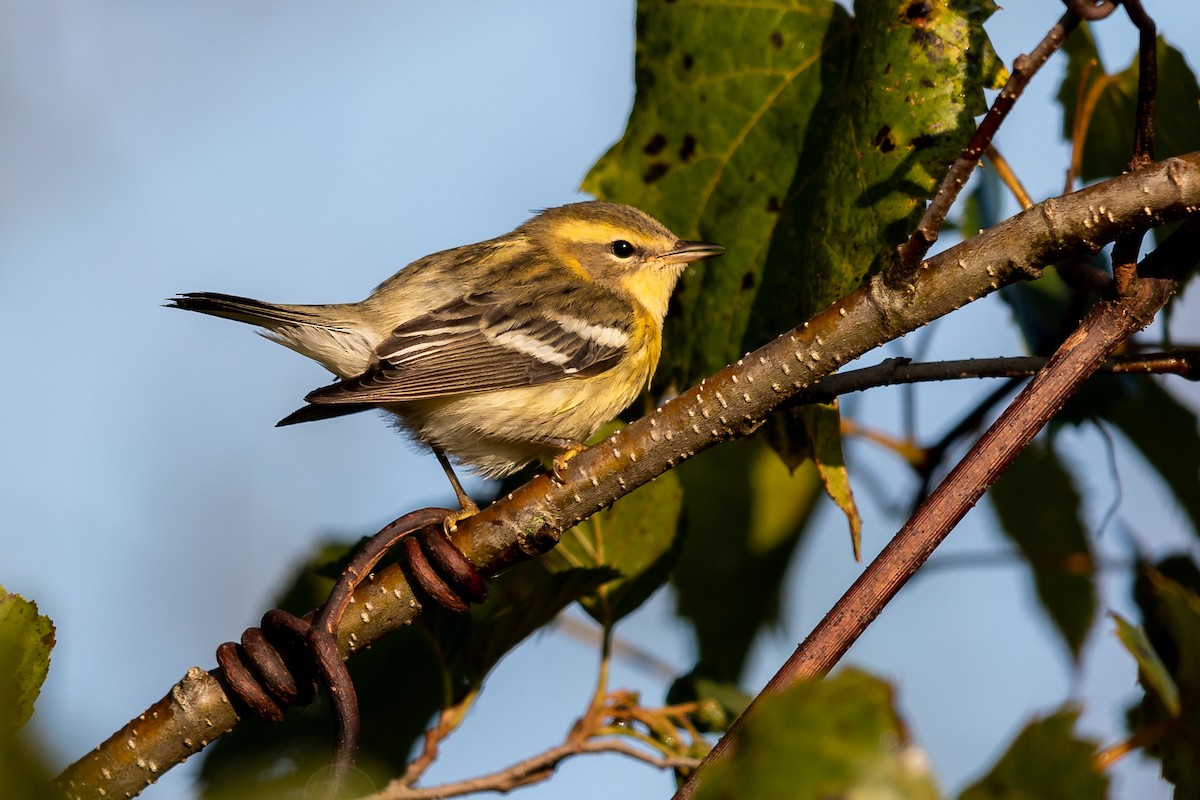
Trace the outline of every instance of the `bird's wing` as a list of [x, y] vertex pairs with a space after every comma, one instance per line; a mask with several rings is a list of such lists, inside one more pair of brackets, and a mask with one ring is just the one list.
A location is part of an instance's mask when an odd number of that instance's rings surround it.
[[610, 307], [620, 302], [610, 295], [575, 299], [572, 304], [548, 303], [543, 296], [536, 302], [512, 302], [492, 293], [469, 295], [400, 325], [376, 349], [378, 364], [363, 374], [311, 392], [305, 399], [312, 404], [364, 403], [384, 404], [527, 386], [570, 378], [593, 376], [614, 367], [624, 354], [630, 339], [629, 325], [616, 307], [603, 317], [622, 321], [614, 324], [597, 324], [570, 312], [571, 307], [585, 305], [594, 312], [597, 302]]

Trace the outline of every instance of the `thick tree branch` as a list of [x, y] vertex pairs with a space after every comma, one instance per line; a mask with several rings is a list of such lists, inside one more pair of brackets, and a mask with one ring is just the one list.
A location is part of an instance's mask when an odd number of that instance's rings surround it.
[[[754, 431], [765, 417], [816, 380], [881, 344], [898, 337], [1014, 281], [1037, 276], [1042, 267], [1082, 250], [1093, 251], [1140, 226], [1164, 224], [1194, 213], [1200, 204], [1200, 153], [1193, 153], [1042, 203], [920, 264], [910, 284], [891, 288], [878, 277], [797, 328], [745, 357], [598, 445], [579, 454], [566, 466], [561, 484], [541, 475], [459, 525], [453, 541], [484, 573], [495, 574], [554, 547], [562, 531], [704, 449]], [[240, 720], [223, 693], [217, 675], [194, 669], [168, 696], [65, 771], [58, 781], [72, 797], [133, 796], [164, 770], [199, 751], [208, 742], [232, 729]], [[421, 608], [396, 568], [375, 574], [356, 594], [352, 611], [339, 631], [339, 645], [347, 656], [413, 620]]]
[[1142, 262], [1126, 293], [1116, 299], [1098, 302], [1074, 332], [887, 545], [788, 660], [707, 757], [704, 765], [675, 796], [675, 800], [691, 799], [706, 766], [726, 756], [746, 720], [752, 717], [764, 696], [828, 672], [1024, 448], [1117, 347], [1150, 323], [1200, 258], [1200, 216], [1193, 216]]

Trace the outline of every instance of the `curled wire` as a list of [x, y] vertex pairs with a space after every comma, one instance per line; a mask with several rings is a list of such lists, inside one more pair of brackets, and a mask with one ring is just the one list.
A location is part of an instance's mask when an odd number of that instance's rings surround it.
[[280, 722], [290, 705], [306, 705], [312, 701], [319, 686], [329, 698], [334, 724], [334, 747], [327, 790], [332, 798], [346, 782], [354, 765], [361, 728], [356, 692], [337, 643], [337, 632], [355, 591], [392, 547], [403, 542], [401, 565], [415, 593], [458, 613], [487, 598], [489, 583], [445, 535], [442, 522], [453, 512], [442, 508], [425, 508], [402, 516], [359, 545], [324, 603], [309, 621], [277, 608], [265, 613], [259, 627], [246, 629], [239, 643], [227, 642], [218, 647], [216, 656], [228, 694], [247, 711], [267, 721]]

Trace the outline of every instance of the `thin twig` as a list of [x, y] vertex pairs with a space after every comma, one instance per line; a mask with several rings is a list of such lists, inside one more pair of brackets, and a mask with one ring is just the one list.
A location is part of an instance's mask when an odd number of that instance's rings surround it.
[[1092, 763], [1096, 770], [1106, 770], [1126, 755], [1135, 750], [1150, 745], [1171, 734], [1173, 729], [1177, 725], [1177, 720], [1171, 719], [1146, 728], [1141, 729], [1128, 738], [1097, 753], [1093, 756]]
[[[1142, 7], [1140, 0], [1124, 0], [1123, 4], [1130, 19], [1139, 30], [1139, 68], [1134, 140], [1129, 166], [1131, 172], [1153, 161], [1153, 143], [1155, 128], [1155, 101], [1157, 90], [1157, 45], [1155, 24]], [[1131, 290], [1131, 285], [1135, 278], [1136, 264], [1142, 240], [1148, 228], [1133, 232], [1115, 241], [1112, 256], [1112, 268], [1115, 288], [1118, 294], [1122, 295]]]
[[[903, 358], [890, 358], [872, 366], [838, 373], [824, 378], [798, 393], [788, 406], [830, 402], [840, 396], [879, 387], [924, 382], [979, 378], [1019, 378], [1032, 376], [1047, 364], [1049, 358], [1042, 356], [1017, 356], [930, 362], [911, 362]], [[1174, 374], [1194, 380], [1200, 376], [1200, 349], [1190, 348], [1170, 351], [1119, 356], [1107, 359], [1096, 372], [1112, 374]]]
[[1035, 204], [1013, 169], [994, 144], [989, 144], [986, 152], [1002, 183], [1007, 187], [1023, 210], [1030, 208]]
[[563, 760], [576, 755], [602, 753], [618, 753], [660, 769], [692, 769], [698, 765], [700, 759], [678, 756], [658, 756], [619, 740], [581, 740], [569, 741], [498, 771], [467, 780], [448, 783], [433, 787], [416, 789], [395, 781], [377, 793], [367, 796], [362, 800], [431, 800], [487, 791], [505, 793], [517, 788], [546, 780]]
[[1134, 144], [1130, 167], [1134, 170], [1154, 161], [1154, 141], [1156, 126], [1156, 116], [1155, 109], [1158, 79], [1157, 74], [1157, 40], [1156, 25], [1144, 9], [1140, 0], [1123, 0], [1122, 4], [1130, 20], [1139, 30], [1139, 70]]

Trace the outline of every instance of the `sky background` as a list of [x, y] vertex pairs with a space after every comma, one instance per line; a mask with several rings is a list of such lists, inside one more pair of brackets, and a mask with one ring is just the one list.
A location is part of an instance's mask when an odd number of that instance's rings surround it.
[[[328, 377], [320, 367], [252, 335], [250, 328], [161, 308], [177, 292], [213, 290], [289, 303], [357, 300], [402, 265], [429, 252], [502, 234], [539, 209], [584, 198], [576, 189], [591, 164], [621, 135], [632, 101], [633, 3], [176, 2], [0, 0], [0, 335], [13, 346], [0, 409], [0, 584], [37, 602], [57, 625], [58, 645], [31, 729], [57, 768], [73, 761], [161, 696], [193, 665], [212, 666], [214, 648], [254, 622], [321, 536], [369, 533], [406, 510], [449, 500], [444, 477], [433, 458], [414, 451], [371, 414], [279, 430], [272, 425]], [[1093, 634], [1078, 672], [1034, 604], [1027, 571], [1001, 558], [989, 568], [932, 569], [908, 586], [846, 658], [896, 682], [903, 713], [947, 790], [957, 789], [986, 767], [1028, 718], [1077, 697], [1085, 706], [1082, 728], [1108, 745], [1120, 739], [1123, 709], [1136, 696], [1135, 669], [1103, 622]], [[595, 675], [596, 648], [569, 635], [542, 634], [501, 664], [469, 723], [449, 741], [427, 781], [440, 782], [500, 767], [558, 741], [588, 700]], [[1119, 516], [1155, 554], [1194, 545], [1185, 518], [1128, 446], [1118, 441], [1114, 477], [1102, 436], [1085, 429], [1063, 436], [1064, 451], [1081, 476], [1093, 530], [1120, 490]], [[745, 688], [756, 692], [862, 568], [851, 560], [843, 520], [826, 508], [792, 567], [784, 621], [757, 643]], [[1036, 79], [997, 141], [1036, 198], [1059, 193], [1068, 153], [1053, 103], [1064, 61], [1058, 56]], [[521, 798], [668, 797], [672, 779], [626, 759], [579, 758]], [[924, 333], [929, 359], [1012, 354], [1021, 349], [1002, 304], [989, 298]], [[866, 559], [876, 554], [901, 522], [887, 508], [911, 492], [911, 479], [892, 457], [855, 445], [850, 464], [885, 487], [882, 498], [859, 482]], [[617, 630], [683, 672], [693, 662], [692, 642], [672, 621], [672, 596], [665, 590]], [[1055, 1], [1013, 0], [987, 26], [1005, 62], [1034, 46], [1062, 10]], [[1178, 0], [1144, 0], [1147, 9], [1196, 69], [1200, 56], [1196, 8]], [[984, 388], [946, 385], [919, 389], [920, 429], [929, 440]], [[947, 554], [1005, 550], [985, 503], [971, 513], [941, 551]], [[1167, 798], [1155, 766], [1133, 756], [1116, 768], [1114, 798]], [[1136, 35], [1120, 12], [1096, 30], [1110, 68], [1124, 67], [1132, 56]], [[898, 394], [878, 391], [851, 406], [861, 420], [899, 430]], [[171, 771], [144, 796], [157, 800], [191, 798], [195, 761]], [[644, 689], [648, 703], [663, 696], [661, 679], [620, 663], [612, 684]], [[1126, 582], [1111, 572], [1103, 577], [1103, 606], [1132, 614]], [[1180, 341], [1200, 339], [1194, 295], [1177, 310], [1173, 330]], [[1111, 524], [1096, 547], [1119, 557], [1125, 551]], [[1167, 384], [1200, 407], [1194, 387]], [[911, 336], [882, 355], [908, 352]]]

